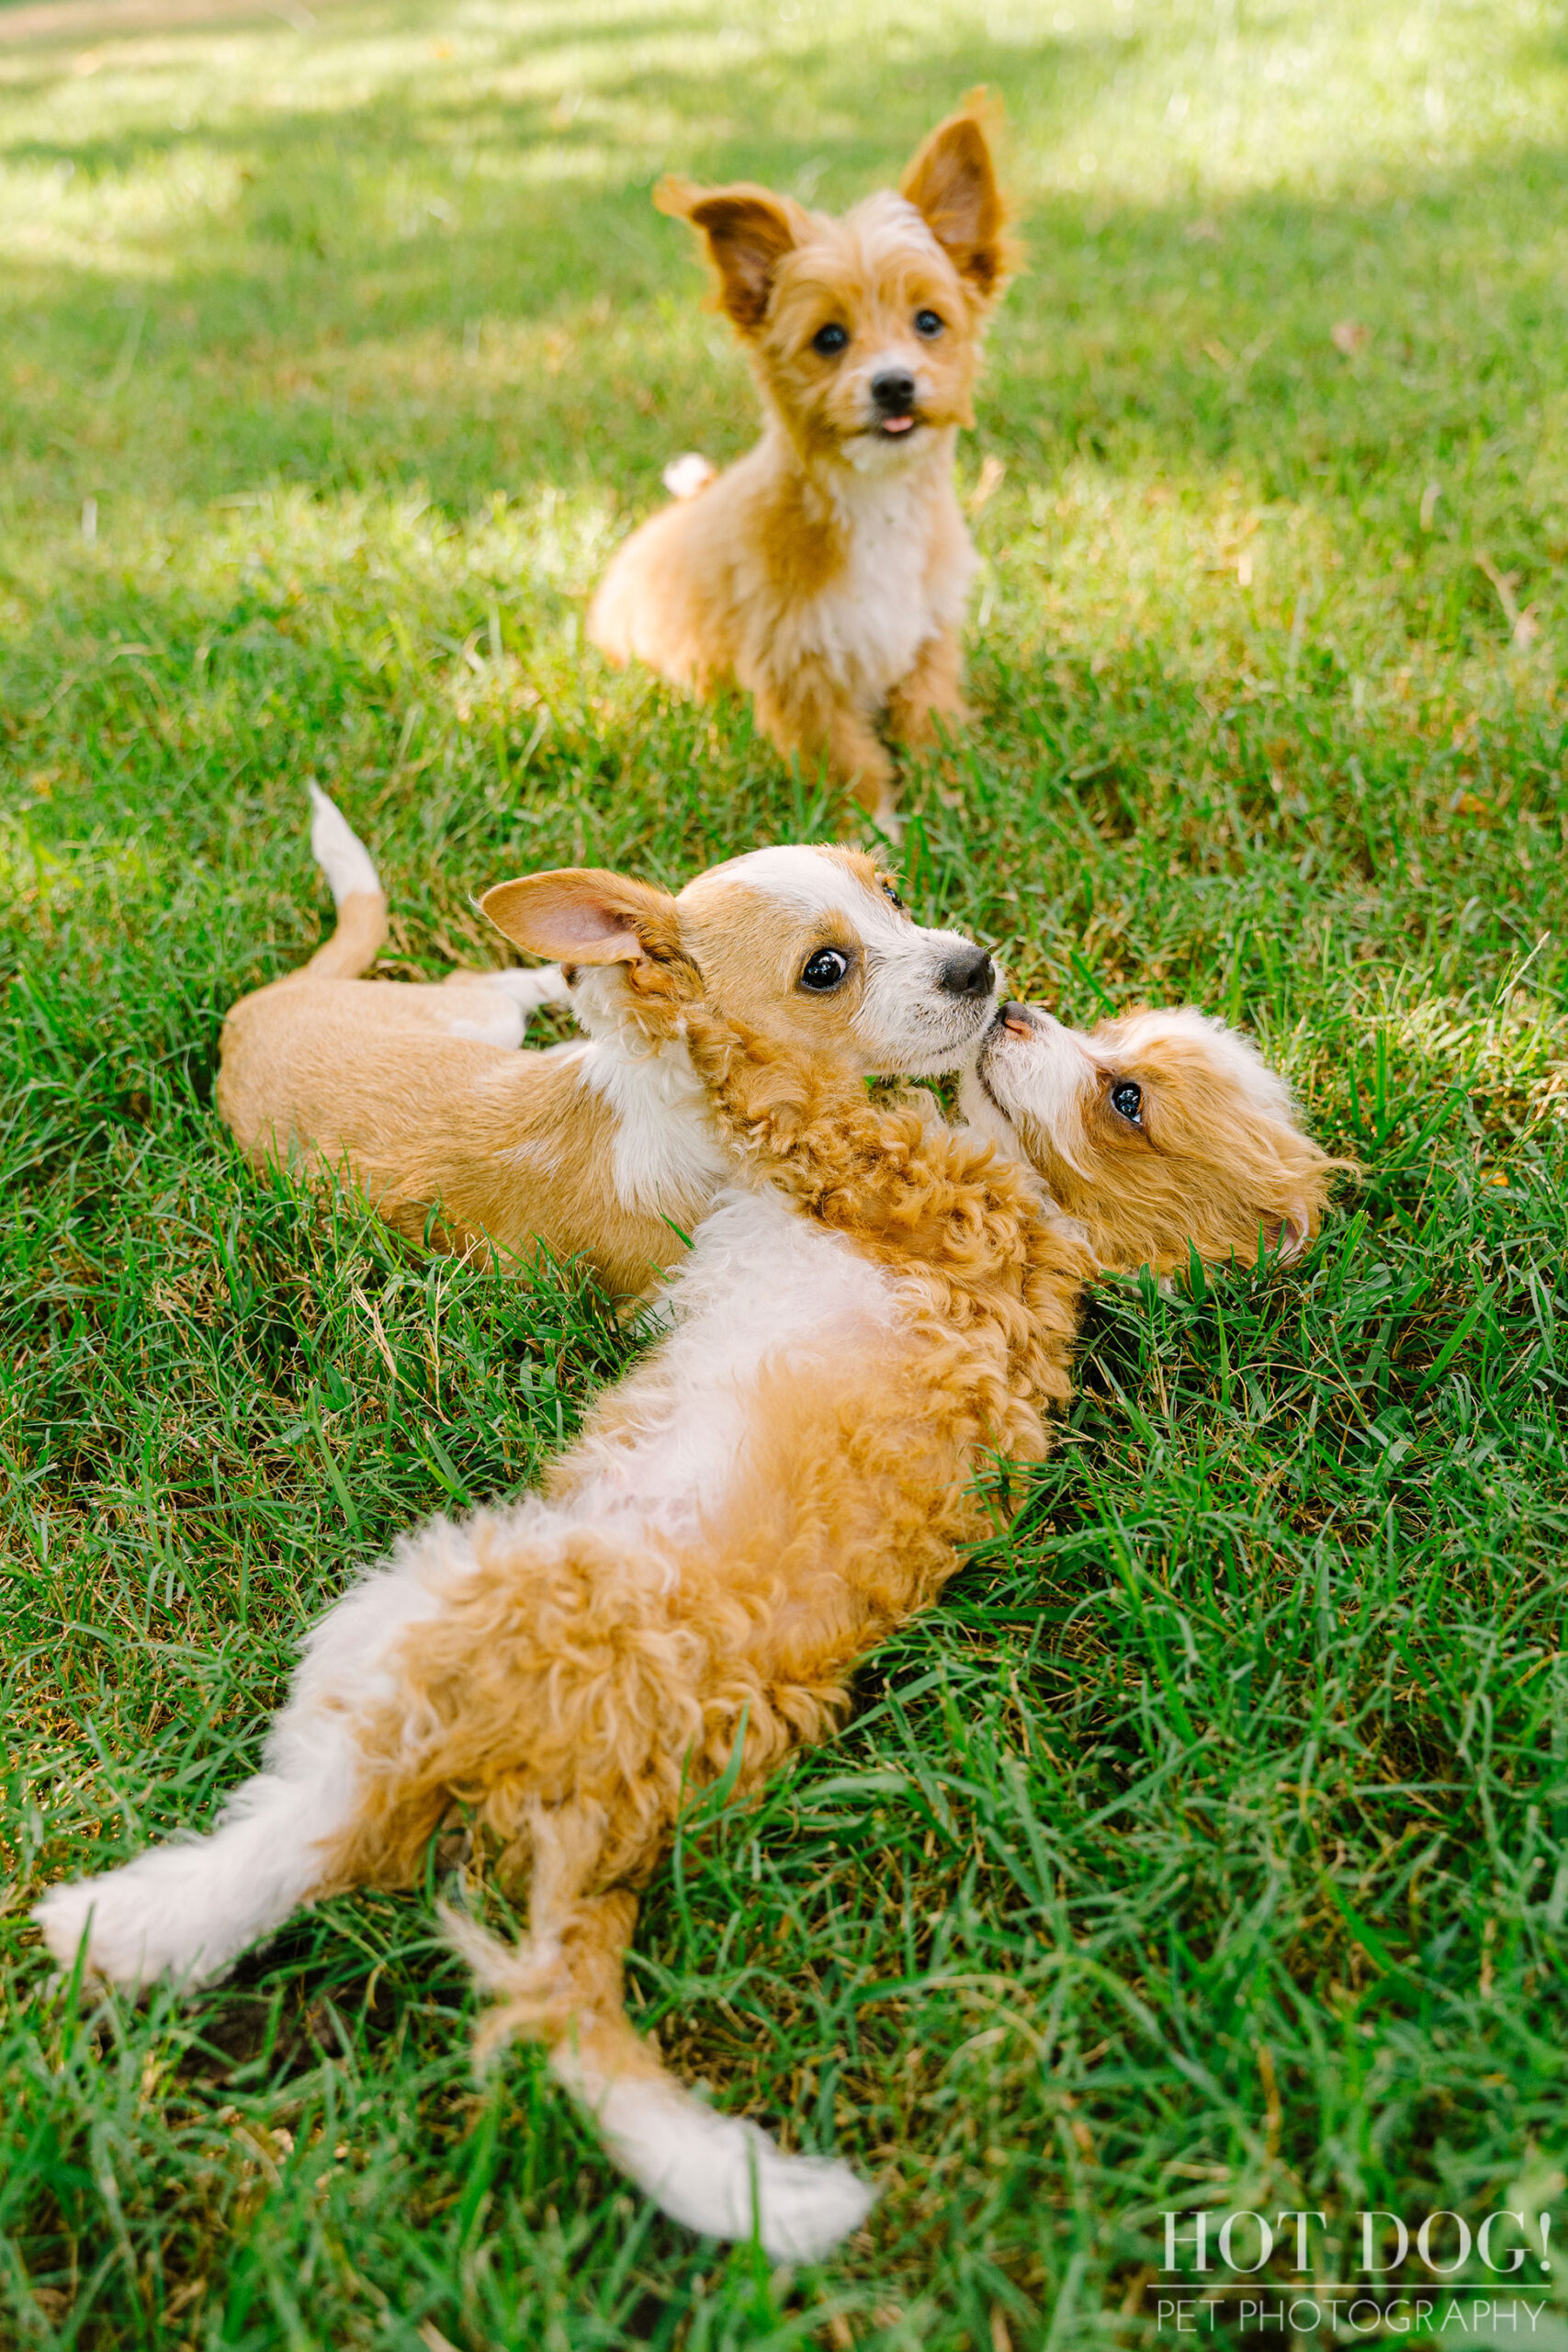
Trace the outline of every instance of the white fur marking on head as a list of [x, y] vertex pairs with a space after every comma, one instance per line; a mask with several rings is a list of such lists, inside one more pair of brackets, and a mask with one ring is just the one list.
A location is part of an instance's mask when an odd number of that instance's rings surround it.
[[910, 201], [896, 192], [885, 189], [872, 193], [843, 216], [843, 231], [858, 239], [864, 264], [874, 272], [917, 251], [941, 270], [951, 273], [953, 266], [924, 215]]
[[699, 903], [711, 895], [716, 884], [738, 884], [766, 894], [799, 918], [814, 920], [837, 912], [862, 928], [869, 922], [896, 919], [896, 912], [879, 890], [871, 888], [832, 848], [798, 844], [785, 844], [748, 852], [707, 871], [680, 895]]
[[341, 907], [347, 897], [357, 895], [383, 896], [378, 876], [365, 844], [355, 835], [332, 799], [313, 782], [308, 786], [313, 812], [310, 834], [311, 854], [326, 876], [336, 905]]
[[865, 953], [864, 986], [852, 1023], [868, 1069], [911, 1076], [934, 1076], [954, 1068], [972, 1051], [990, 1013], [990, 1002], [955, 997], [942, 989], [942, 974], [952, 957], [973, 953], [974, 944], [958, 934], [917, 925], [895, 908], [886, 895], [831, 850], [793, 843], [749, 853], [702, 877], [704, 892], [718, 879], [765, 894], [798, 920], [815, 923], [834, 915], [848, 924]]

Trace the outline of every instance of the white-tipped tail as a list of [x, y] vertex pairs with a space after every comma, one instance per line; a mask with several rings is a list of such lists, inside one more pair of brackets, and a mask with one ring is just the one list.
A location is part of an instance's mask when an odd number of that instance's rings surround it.
[[678, 501], [687, 501], [700, 494], [716, 477], [716, 469], [705, 456], [696, 452], [687, 452], [671, 461], [662, 470], [662, 482], [671, 497]]
[[309, 786], [312, 810], [310, 839], [311, 853], [326, 876], [336, 905], [341, 908], [346, 898], [355, 895], [382, 896], [381, 885], [368, 851], [348, 824], [332, 799], [313, 781]]
[[617, 2165], [670, 2216], [705, 2236], [745, 2240], [755, 2232], [768, 2257], [781, 2263], [818, 2262], [865, 2219], [877, 2193], [840, 2161], [784, 2154], [755, 2123], [716, 2113], [665, 2081], [630, 2077], [602, 2085], [563, 2047], [552, 2053], [552, 2068], [591, 2113]]

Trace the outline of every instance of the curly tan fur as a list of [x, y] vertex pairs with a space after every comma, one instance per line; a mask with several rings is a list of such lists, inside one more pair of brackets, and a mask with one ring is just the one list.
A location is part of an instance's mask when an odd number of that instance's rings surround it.
[[[529, 1936], [511, 1950], [458, 1917], [450, 1931], [496, 1999], [480, 2032], [485, 2051], [517, 2034], [544, 2041], [561, 2077], [598, 2113], [608, 2149], [680, 2219], [744, 2235], [755, 2194], [764, 2245], [782, 2256], [828, 2245], [863, 2211], [866, 2194], [843, 2169], [782, 2156], [761, 2133], [694, 2108], [636, 2035], [625, 2012], [620, 1973], [641, 1886], [660, 1861], [685, 1798], [732, 1769], [740, 1792], [842, 1719], [855, 1662], [937, 1593], [989, 1521], [972, 1487], [982, 1461], [1039, 1455], [1044, 1408], [1064, 1402], [1087, 1253], [1039, 1211], [1035, 1182], [972, 1136], [874, 1109], [835, 1065], [714, 1018], [678, 964], [644, 991], [643, 1018], [682, 1033], [720, 1132], [751, 1187], [716, 1209], [668, 1294], [674, 1328], [657, 1351], [604, 1399], [539, 1497], [416, 1536], [318, 1626], [263, 1775], [241, 1791], [206, 1847], [164, 1848], [97, 1882], [54, 1891], [39, 1916], [62, 1958], [86, 1935], [88, 1964], [130, 1984], [170, 1967], [212, 1974], [299, 1900], [363, 1884], [409, 1884], [434, 1832], [465, 1818], [528, 1901]], [[778, 1296], [753, 1295], [752, 1255], [773, 1251]]]
[[[397, 1694], [361, 1724], [360, 1745], [376, 1764], [375, 1793], [334, 1863], [333, 1883], [407, 1883], [428, 1838], [456, 1802], [492, 1834], [514, 1870], [534, 1857], [541, 1806], [590, 1814], [603, 1824], [595, 1839], [578, 1838], [582, 1894], [647, 1879], [671, 1831], [682, 1794], [725, 1771], [742, 1715], [747, 1723], [739, 1785], [750, 1787], [793, 1747], [822, 1737], [846, 1708], [850, 1668], [897, 1624], [931, 1600], [987, 1521], [967, 1484], [983, 1453], [1032, 1457], [1044, 1448], [1041, 1407], [1064, 1402], [1085, 1257], [1055, 1227], [1038, 1220], [1027, 1182], [970, 1136], [927, 1130], [912, 1114], [874, 1114], [838, 1079], [693, 1012], [685, 1024], [694, 1061], [712, 1084], [719, 1124], [757, 1174], [897, 1278], [902, 1296], [900, 1343], [873, 1363], [788, 1362], [762, 1373], [750, 1403], [750, 1457], [697, 1540], [629, 1565], [596, 1532], [539, 1549], [515, 1542], [503, 1517], [482, 1515], [471, 1527], [479, 1572], [437, 1623], [409, 1638]], [[607, 1396], [548, 1484], [564, 1499], [602, 1474], [605, 1453], [636, 1442], [660, 1376], [658, 1358]]]

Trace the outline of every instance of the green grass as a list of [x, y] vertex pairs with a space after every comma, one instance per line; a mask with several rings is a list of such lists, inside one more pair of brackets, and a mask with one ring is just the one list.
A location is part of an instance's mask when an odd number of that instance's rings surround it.
[[[1564, 849], [1568, 512], [1568, 19], [1555, 0], [1380, 7], [1369, 0], [886, 1], [763, 7], [348, 0], [316, 16], [29, 35], [0, 49], [0, 1446], [5, 1897], [0, 1920], [0, 2345], [17, 2348], [860, 2346], [909, 2352], [1150, 2342], [1164, 2208], [1323, 2208], [1350, 2265], [1357, 2209], [1550, 2210], [1567, 2163], [1568, 1671], [1563, 1663]], [[907, 865], [920, 912], [973, 929], [1064, 1012], [1184, 995], [1251, 1024], [1367, 1181], [1299, 1270], [1182, 1296], [1111, 1284], [1089, 1315], [1078, 1405], [1019, 1523], [866, 1670], [854, 1724], [750, 1811], [696, 1826], [646, 1906], [631, 1986], [643, 2022], [722, 2105], [848, 2155], [886, 2183], [864, 2236], [794, 2280], [689, 2238], [627, 2194], [525, 2051], [477, 2085], [466, 2053], [474, 2004], [421, 1898], [334, 1901], [195, 2004], [56, 1996], [26, 1910], [45, 1883], [205, 1819], [254, 1755], [300, 1633], [354, 1567], [419, 1515], [528, 1479], [633, 1345], [575, 1271], [532, 1292], [402, 1253], [351, 1203], [336, 1214], [240, 1166], [210, 1111], [214, 1044], [226, 1006], [316, 942], [325, 906], [304, 848], [303, 780], [325, 781], [372, 842], [394, 893], [393, 973], [493, 951], [468, 894], [530, 865], [604, 860], [673, 880], [759, 840], [831, 835], [838, 813], [731, 709], [695, 711], [582, 650], [582, 594], [673, 451], [745, 446], [750, 398], [678, 233], [647, 200], [660, 168], [766, 177], [834, 203], [888, 175], [933, 119], [981, 78], [1003, 88], [1032, 265], [1003, 311], [964, 481], [999, 458], [971, 648], [978, 727], [909, 780]], [[1560, 2267], [1535, 2344], [1565, 2343]]]

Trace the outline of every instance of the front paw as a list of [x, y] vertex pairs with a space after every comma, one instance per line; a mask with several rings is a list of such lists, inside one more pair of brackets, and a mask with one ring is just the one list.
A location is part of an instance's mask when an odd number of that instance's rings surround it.
[[928, 749], [963, 730], [973, 722], [975, 713], [962, 698], [955, 695], [950, 700], [903, 703], [896, 696], [888, 707], [887, 730], [894, 740], [910, 749]]

